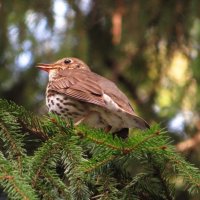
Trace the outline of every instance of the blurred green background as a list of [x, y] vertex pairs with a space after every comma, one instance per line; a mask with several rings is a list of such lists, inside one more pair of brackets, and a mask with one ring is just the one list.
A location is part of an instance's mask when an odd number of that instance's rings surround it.
[[[73, 56], [82, 59], [90, 66], [92, 70], [114, 81], [126, 93], [137, 113], [151, 123], [159, 123], [168, 130], [176, 145], [178, 150], [185, 155], [188, 160], [198, 167], [200, 166], [200, 68], [200, 0], [194, 0], [118, 0], [33, 0], [0, 0], [0, 97], [13, 101], [38, 114], [48, 113], [45, 104], [45, 89], [47, 82], [47, 74], [35, 68], [37, 63], [51, 63], [63, 57]], [[177, 199], [198, 199], [198, 197], [188, 197], [186, 193], [177, 194]]]

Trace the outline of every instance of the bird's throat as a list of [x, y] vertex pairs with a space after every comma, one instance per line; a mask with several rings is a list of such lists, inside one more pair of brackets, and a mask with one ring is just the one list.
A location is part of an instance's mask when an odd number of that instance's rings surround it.
[[57, 69], [53, 69], [49, 71], [49, 81], [50, 81], [55, 77], [57, 73]]

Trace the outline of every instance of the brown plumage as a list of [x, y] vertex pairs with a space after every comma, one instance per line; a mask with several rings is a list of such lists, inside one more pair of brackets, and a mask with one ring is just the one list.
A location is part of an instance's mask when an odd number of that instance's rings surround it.
[[97, 128], [102, 128], [113, 133], [118, 132], [123, 132], [122, 137], [127, 136], [127, 128], [136, 127], [142, 129], [149, 128], [149, 125], [143, 119], [136, 115], [130, 104], [128, 99], [124, 93], [120, 91], [118, 87], [111, 81], [95, 73], [91, 72], [88, 66], [80, 60], [76, 58], [64, 58], [53, 64], [39, 64], [39, 68], [49, 72], [49, 83], [47, 89], [47, 97], [46, 101], [50, 111], [57, 113], [66, 117], [71, 117], [75, 122], [77, 124], [81, 122]]

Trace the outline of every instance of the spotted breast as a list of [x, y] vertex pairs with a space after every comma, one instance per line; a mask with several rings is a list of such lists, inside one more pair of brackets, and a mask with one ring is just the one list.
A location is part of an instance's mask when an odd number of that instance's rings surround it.
[[50, 90], [48, 86], [47, 88], [46, 94], [46, 104], [48, 107], [50, 112], [54, 113], [66, 118], [72, 118], [76, 123], [82, 116], [86, 115], [86, 105], [68, 97], [66, 95], [58, 93], [55, 91]]

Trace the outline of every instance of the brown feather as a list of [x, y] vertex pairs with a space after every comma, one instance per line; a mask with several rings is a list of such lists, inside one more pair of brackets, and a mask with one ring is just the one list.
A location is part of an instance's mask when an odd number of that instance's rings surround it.
[[92, 103], [101, 106], [105, 107], [105, 104], [103, 98], [103, 93], [104, 93], [111, 97], [118, 106], [126, 112], [130, 114], [134, 115], [134, 111], [132, 107], [131, 107], [128, 99], [125, 94], [121, 92], [115, 84], [109, 80], [90, 71], [89, 71], [78, 69], [69, 70], [71, 69], [66, 69], [64, 70], [60, 70], [56, 77], [52, 80], [49, 84], [50, 89], [65, 94], [70, 97], [86, 102]]

